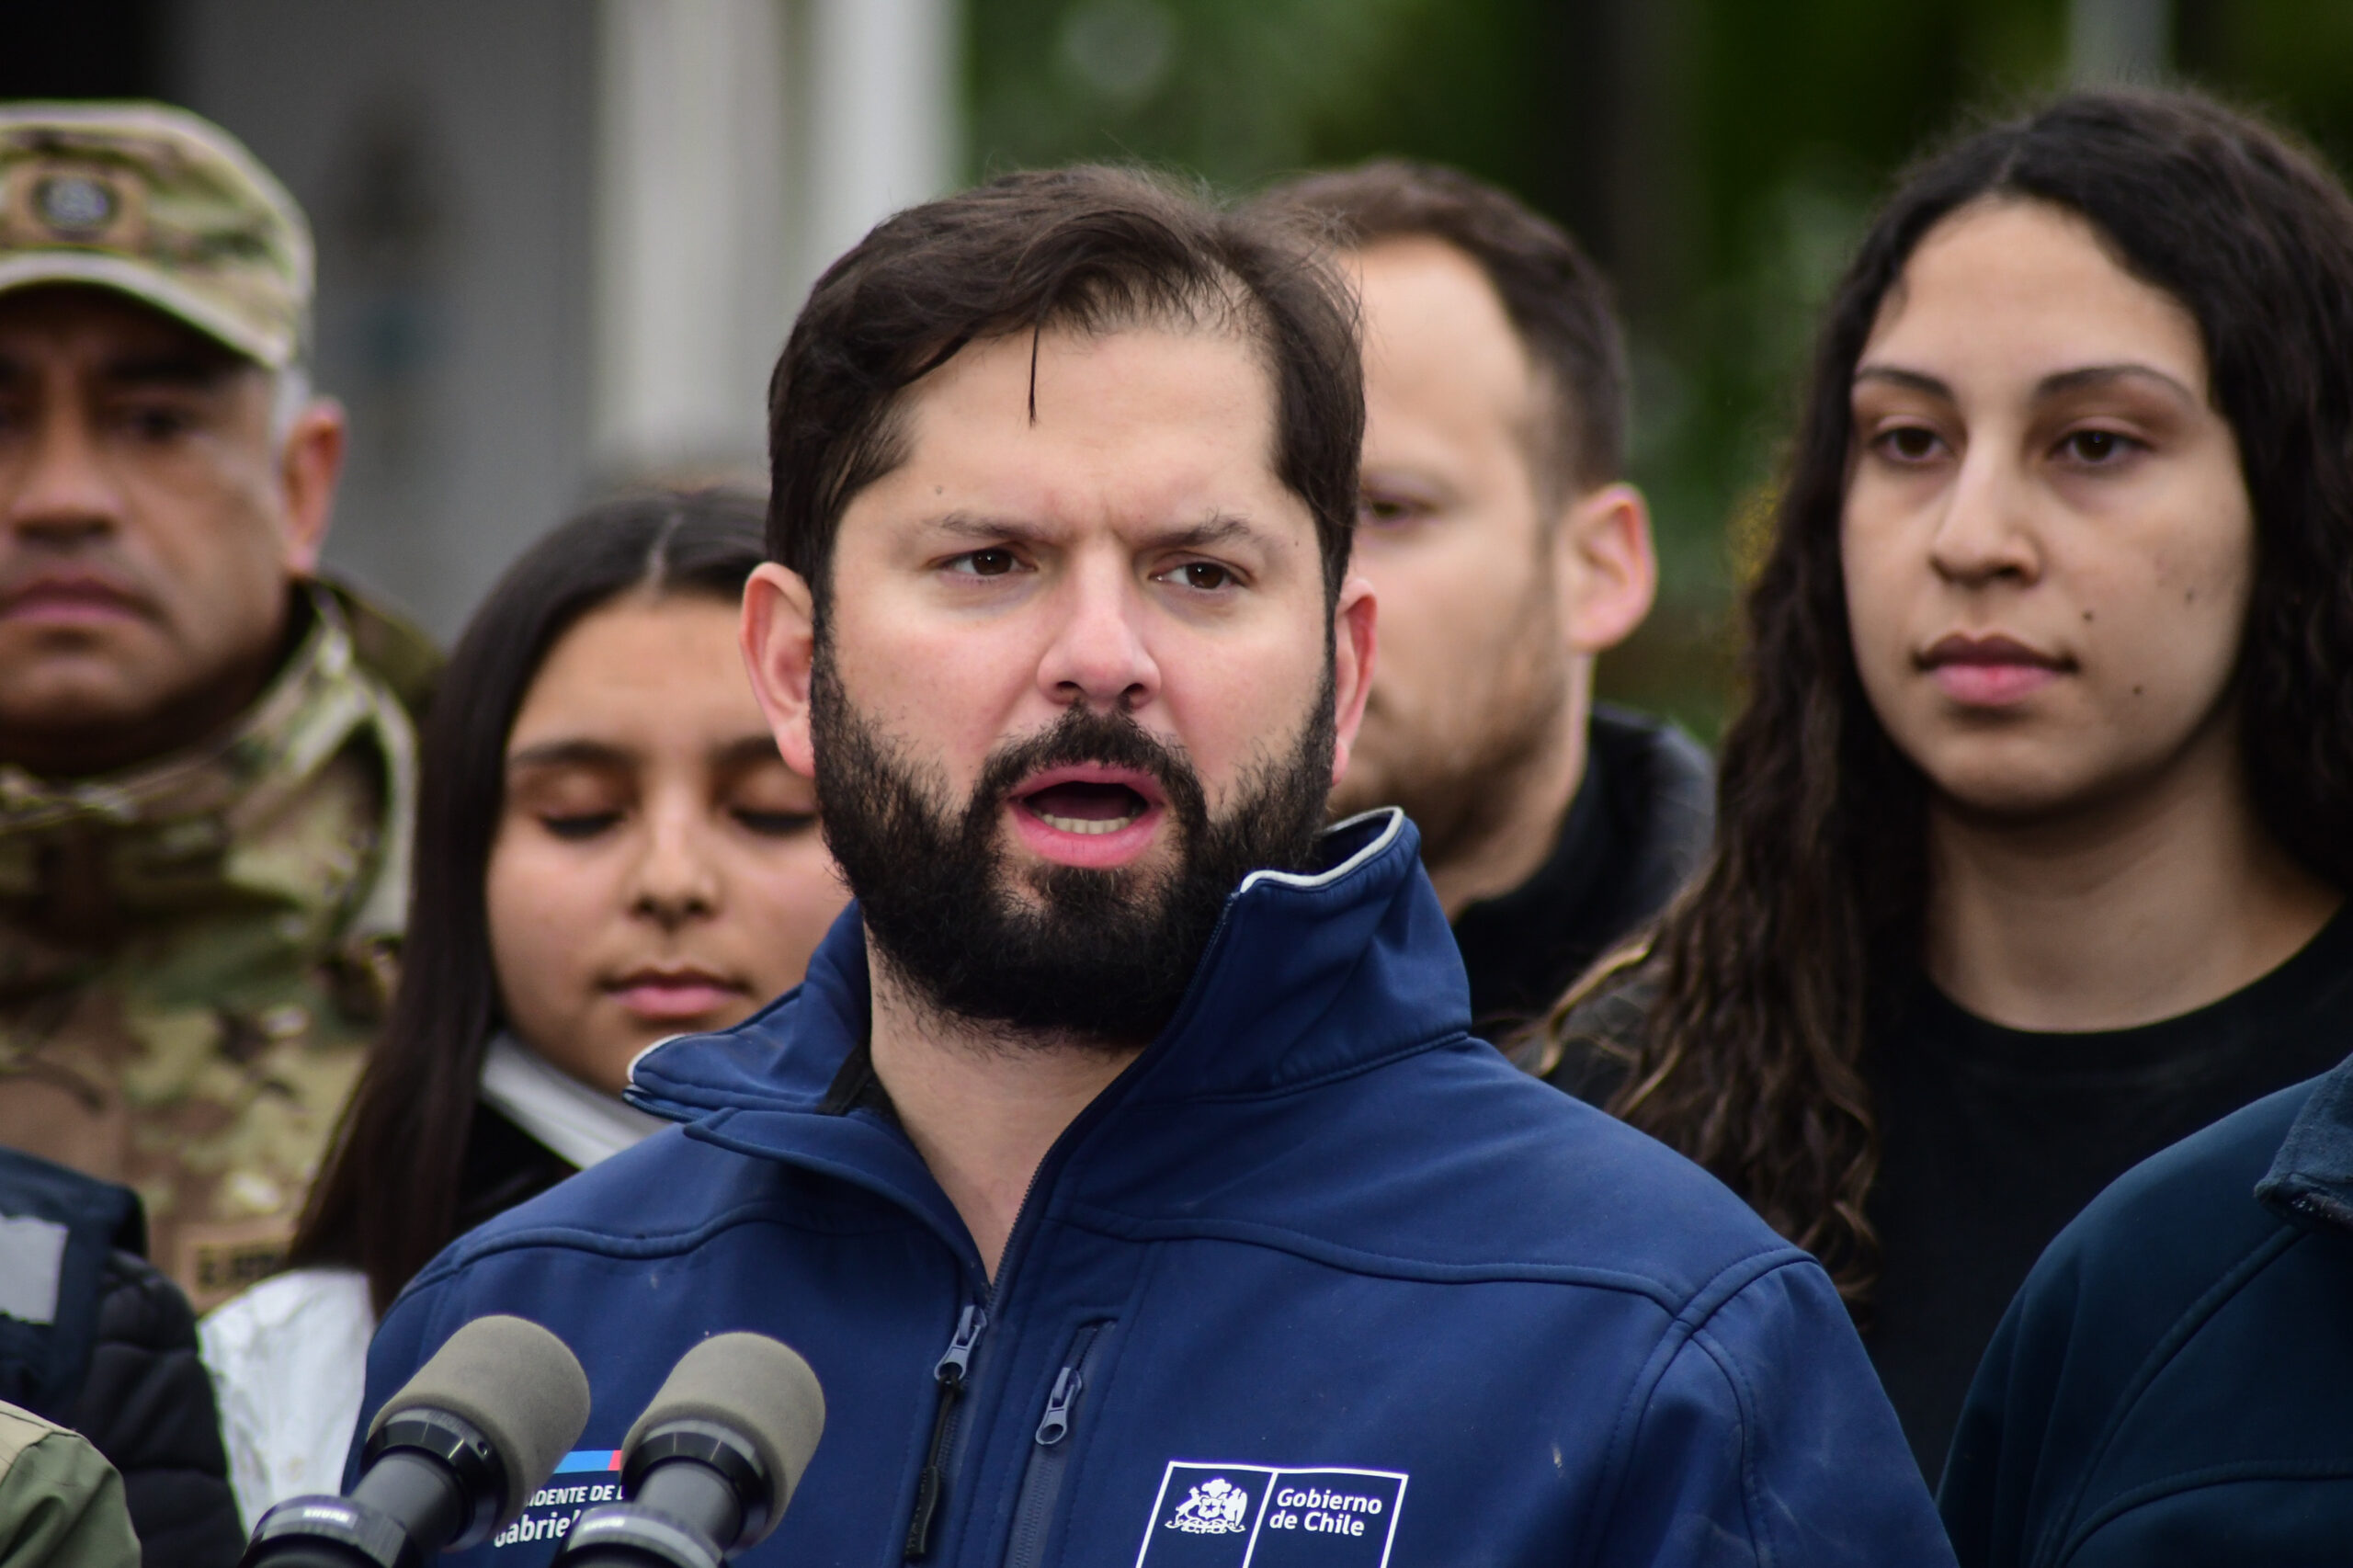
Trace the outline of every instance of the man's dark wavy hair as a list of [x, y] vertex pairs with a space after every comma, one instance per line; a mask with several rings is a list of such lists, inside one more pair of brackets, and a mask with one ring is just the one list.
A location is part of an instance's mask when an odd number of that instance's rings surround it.
[[1302, 230], [1265, 214], [1227, 210], [1141, 171], [1084, 165], [1006, 176], [965, 192], [909, 209], [881, 223], [821, 277], [795, 324], [769, 384], [769, 554], [809, 582], [823, 617], [832, 551], [843, 512], [857, 494], [905, 460], [901, 403], [905, 391], [973, 342], [1061, 328], [1097, 334], [1153, 323], [1239, 330], [1260, 349], [1277, 392], [1272, 468], [1314, 517], [1328, 599], [1336, 597], [1349, 552], [1364, 414], [1354, 308], [1344, 288]]
[[[2353, 888], [2353, 202], [2315, 157], [2265, 124], [2189, 92], [2118, 91], [2069, 95], [2031, 114], [1969, 135], [1910, 171], [1872, 225], [1828, 308], [1763, 570], [1749, 594], [1745, 699], [1722, 747], [1717, 849], [1704, 876], [1665, 917], [1631, 986], [1657, 989], [1640, 1026], [1617, 1044], [1629, 1067], [1609, 1108], [1699, 1162], [1741, 1193], [1780, 1233], [1820, 1256], [1858, 1314], [1868, 1310], [1880, 1249], [1868, 1211], [1881, 1152], [1864, 1058], [1873, 1023], [1919, 965], [1927, 876], [1923, 775], [1895, 748], [1865, 697], [1850, 641], [1838, 533], [1853, 449], [1850, 378], [1886, 296], [1924, 236], [1960, 208], [1988, 199], [2043, 202], [2082, 217], [2124, 269], [2177, 300], [2197, 322], [2211, 369], [2211, 397], [2235, 432], [2256, 525], [2256, 578], [2235, 678], [2246, 775], [2267, 829], [2317, 876]], [[1569, 1030], [1567, 1004], [1551, 1027]]]

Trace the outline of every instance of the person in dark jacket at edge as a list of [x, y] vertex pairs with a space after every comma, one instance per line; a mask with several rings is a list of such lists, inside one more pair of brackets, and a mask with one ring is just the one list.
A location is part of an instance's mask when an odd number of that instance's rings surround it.
[[244, 1537], [229, 1487], [210, 1383], [199, 1358], [195, 1317], [184, 1295], [145, 1259], [144, 1218], [134, 1192], [17, 1151], [0, 1148], [0, 1401], [80, 1434], [120, 1475], [119, 1495], [138, 1533], [141, 1560], [151, 1568], [233, 1564]]
[[1961, 1415], [1938, 1500], [1963, 1563], [1983, 1565], [2069, 1564], [2090, 1568], [2343, 1562], [2353, 1531], [2353, 1061], [2325, 1076], [2260, 1100], [2132, 1169], [2084, 1210], [2039, 1261], [1993, 1339]]
[[[2345, 977], [2353, 968], [2353, 715], [2345, 672], [2353, 386], [2342, 353], [2353, 287], [2334, 178], [2264, 125], [2188, 93], [2082, 92], [1962, 134], [1904, 176], [1867, 233], [1828, 309], [1770, 551], [1750, 597], [1749, 697], [1724, 737], [1718, 848], [1693, 892], [1673, 907], [1628, 991], [1579, 1003], [1552, 1031], [1589, 1094], [1720, 1174], [1839, 1280], [1927, 1477], [1942, 1473], [1971, 1381], [2006, 1306], [2045, 1247], [2109, 1183], [2168, 1144], [2341, 1061], [2353, 1036]], [[1608, 1012], [1653, 994], [1635, 1028]]]
[[[2282, 969], [2263, 1006], [2210, 1009], [2210, 1051], [2262, 1050], [2286, 1063], [2320, 1058], [2326, 1070], [2248, 1105], [2131, 1169], [2086, 1207], [2042, 1253], [2000, 1321], [1961, 1405], [1938, 1497], [1962, 1562], [1984, 1567], [2314, 1563], [2347, 1561], [2353, 1525], [2353, 959], [2323, 937]], [[2161, 278], [2209, 321], [2225, 409], [2259, 396], [2273, 475], [2257, 494], [2258, 589], [2270, 646], [2249, 649], [2246, 690], [2287, 744], [2258, 777], [2302, 852], [2337, 892], [2353, 885], [2353, 696], [2346, 668], [2353, 640], [2353, 201], [2318, 157], [2211, 108], [2186, 106], [2154, 156], [2107, 160], [2097, 199], [2140, 230], [2131, 255], [2165, 257]]]
[[1348, 773], [1333, 792], [1334, 815], [1399, 804], [1420, 831], [1424, 863], [1450, 922], [1469, 975], [1474, 1027], [1509, 1046], [1595, 959], [1655, 916], [1701, 861], [1712, 829], [1711, 760], [1694, 739], [1664, 722], [1592, 699], [1595, 659], [1633, 632], [1654, 603], [1657, 572], [1645, 499], [1623, 476], [1629, 416], [1626, 353], [1604, 278], [1568, 235], [1506, 193], [1448, 168], [1386, 159], [1279, 186], [1264, 202], [1324, 222], [1344, 244], [1363, 315], [1367, 420], [1353, 565], [1373, 587], [1381, 606], [1381, 657]]
[[[1346, 285], [1288, 228], [1202, 206], [1135, 173], [1084, 168], [1015, 175], [890, 218], [827, 270], [798, 319], [772, 382], [770, 553], [745, 591], [745, 656], [786, 763], [816, 778], [824, 830], [855, 896], [799, 987], [737, 1028], [656, 1045], [633, 1065], [631, 1102], [681, 1122], [460, 1238], [393, 1302], [369, 1350], [370, 1412], [470, 1319], [508, 1312], [548, 1325], [580, 1355], [595, 1395], [574, 1469], [602, 1467], [676, 1357], [711, 1333], [756, 1329], [796, 1346], [824, 1384], [828, 1425], [791, 1509], [745, 1564], [1324, 1562], [1909, 1564], [1950, 1561], [1928, 1497], [1828, 1278], [1718, 1184], [1650, 1140], [1529, 1078], [1471, 1035], [1465, 976], [1404, 815], [1389, 808], [1323, 831], [1327, 790], [1347, 763], [1373, 659], [1374, 596], [1347, 568], [1364, 404]], [[544, 1562], [577, 1512], [564, 1485], [459, 1563]]]

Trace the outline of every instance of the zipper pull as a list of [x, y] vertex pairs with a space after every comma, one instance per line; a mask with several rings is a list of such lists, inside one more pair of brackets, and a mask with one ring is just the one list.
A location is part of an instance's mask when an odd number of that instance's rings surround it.
[[963, 1309], [950, 1344], [935, 1368], [936, 1381], [952, 1388], [961, 1387], [965, 1380], [978, 1338], [987, 1324], [987, 1314], [980, 1303], [971, 1303]]
[[1049, 1402], [1034, 1438], [1040, 1446], [1051, 1447], [1063, 1439], [1070, 1427], [1071, 1407], [1084, 1386], [1076, 1364], [1061, 1369], [1051, 1392]]
[[935, 1367], [935, 1379], [940, 1391], [926, 1463], [919, 1476], [903, 1555], [908, 1562], [919, 1562], [928, 1556], [932, 1526], [944, 1492], [946, 1453], [954, 1427], [955, 1408], [961, 1395], [976, 1344], [988, 1321], [985, 1310], [977, 1301], [963, 1308], [949, 1345]]

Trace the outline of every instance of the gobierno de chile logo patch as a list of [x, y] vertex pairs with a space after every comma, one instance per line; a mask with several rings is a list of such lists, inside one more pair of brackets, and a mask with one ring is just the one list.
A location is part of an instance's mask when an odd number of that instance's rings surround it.
[[1404, 1473], [1347, 1467], [1277, 1467], [1170, 1460], [1136, 1560], [1136, 1568], [1283, 1568], [1293, 1563], [1316, 1568], [1385, 1568], [1408, 1478]]

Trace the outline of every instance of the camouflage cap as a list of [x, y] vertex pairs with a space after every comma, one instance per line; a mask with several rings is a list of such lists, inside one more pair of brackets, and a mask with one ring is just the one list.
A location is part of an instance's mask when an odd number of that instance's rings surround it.
[[313, 278], [313, 244], [303, 214], [279, 183], [233, 136], [193, 114], [154, 103], [0, 103], [0, 291], [49, 283], [80, 283], [118, 290], [159, 309], [273, 370], [297, 359], [305, 339]]

